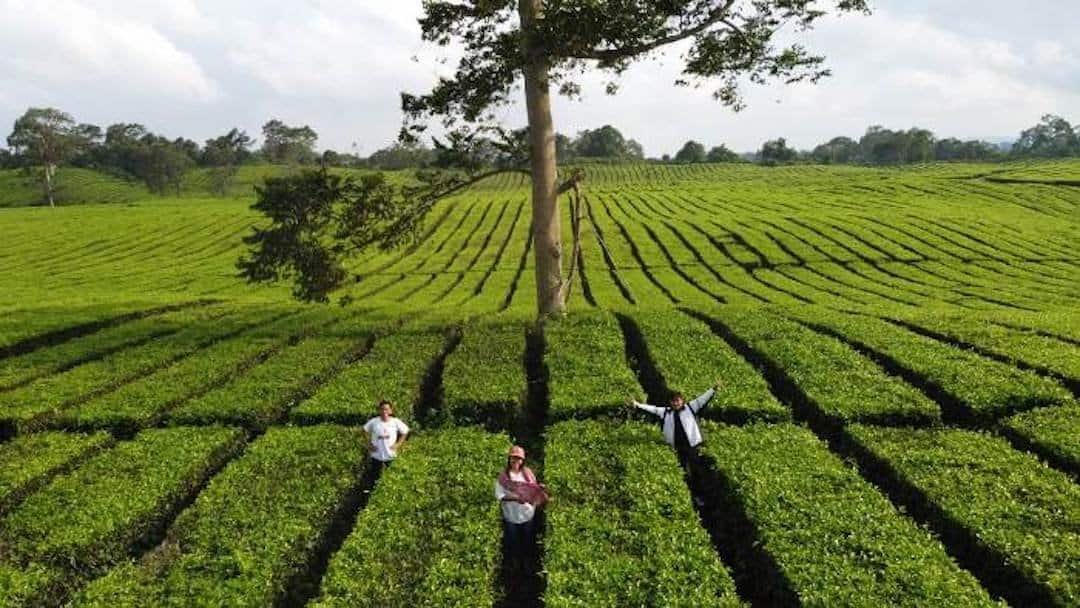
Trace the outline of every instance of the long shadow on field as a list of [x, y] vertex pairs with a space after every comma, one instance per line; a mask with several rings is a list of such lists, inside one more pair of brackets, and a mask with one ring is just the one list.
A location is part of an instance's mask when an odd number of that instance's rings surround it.
[[992, 595], [1016, 606], [1053, 606], [1053, 594], [1041, 584], [1028, 577], [1009, 561], [1006, 556], [984, 544], [972, 531], [951, 517], [918, 488], [905, 480], [885, 461], [877, 457], [857, 442], [839, 421], [827, 418], [818, 406], [779, 365], [752, 347], [720, 321], [697, 311], [684, 310], [709, 325], [713, 332], [762, 373], [774, 395], [793, 410], [796, 421], [807, 425], [837, 456], [854, 462], [863, 478], [883, 492], [893, 504], [903, 508], [916, 521], [926, 526], [938, 536], [946, 550], [960, 566], [973, 574]]
[[[524, 447], [529, 457], [530, 466], [543, 480], [544, 442], [543, 432], [548, 408], [548, 370], [543, 361], [545, 343], [542, 330], [537, 326], [525, 331], [526, 347], [523, 359], [528, 385], [525, 407], [511, 429], [513, 440]], [[537, 535], [536, 545], [526, 558], [523, 568], [515, 568], [504, 542], [501, 567], [497, 583], [501, 593], [496, 608], [540, 607], [544, 606], [542, 597], [546, 587], [546, 578], [543, 571], [543, 541], [546, 522], [542, 510], [536, 519]]]
[[25, 354], [43, 348], [60, 344], [67, 341], [93, 333], [124, 323], [188, 308], [207, 306], [221, 301], [214, 299], [199, 300], [126, 313], [121, 315], [58, 329], [24, 339], [4, 347], [0, 349], [0, 360]]
[[374, 466], [370, 458], [365, 465], [363, 474], [357, 477], [357, 482], [349, 491], [345, 500], [335, 514], [330, 527], [322, 537], [318, 546], [309, 561], [306, 569], [287, 584], [288, 593], [279, 605], [287, 607], [300, 607], [306, 605], [317, 596], [331, 557], [337, 553], [355, 526], [360, 513], [362, 512], [384, 471], [384, 466]]
[[[721, 560], [730, 570], [740, 597], [758, 607], [799, 606], [798, 598], [780, 567], [762, 547], [755, 529], [740, 504], [730, 483], [712, 466], [710, 461], [696, 450], [686, 449], [676, 452], [695, 508]], [[627, 361], [634, 370], [651, 403], [668, 403], [672, 391], [655, 365], [639, 328], [629, 317], [619, 314], [618, 319], [623, 332]]]

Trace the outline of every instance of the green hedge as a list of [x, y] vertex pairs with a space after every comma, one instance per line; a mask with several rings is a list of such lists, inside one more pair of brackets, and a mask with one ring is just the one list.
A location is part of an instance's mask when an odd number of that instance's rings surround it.
[[49, 476], [111, 444], [111, 438], [103, 433], [88, 435], [48, 432], [17, 437], [8, 443], [0, 445], [0, 513], [6, 511], [9, 507], [23, 498]]
[[[71, 473], [58, 477], [5, 516], [0, 523], [0, 563], [23, 572], [9, 577], [11, 584], [43, 578], [33, 573], [51, 569], [64, 570], [64, 590], [48, 590], [51, 595], [62, 594], [85, 578], [96, 575], [153, 539], [153, 535], [166, 524], [178, 507], [191, 498], [208, 476], [242, 447], [243, 435], [236, 430], [220, 428], [177, 428], [145, 431], [129, 442], [123, 442], [88, 461]], [[35, 605], [34, 594], [28, 593], [28, 604]]]
[[550, 416], [556, 419], [583, 417], [599, 413], [613, 413], [619, 411], [628, 397], [640, 395], [641, 388], [626, 361], [624, 340], [620, 327], [614, 316], [603, 312], [572, 313], [564, 318], [548, 321], [543, 328], [546, 343], [545, 362], [549, 374]]
[[915, 325], [970, 344], [1011, 360], [1047, 369], [1080, 383], [1080, 348], [1049, 337], [1004, 327], [980, 318], [970, 316], [924, 315], [907, 315], [903, 318]]
[[337, 422], [347, 424], [360, 424], [376, 415], [376, 403], [385, 397], [396, 403], [395, 415], [411, 423], [420, 398], [421, 388], [427, 369], [443, 348], [446, 338], [441, 332], [395, 334], [377, 338], [371, 350], [360, 360], [347, 367], [291, 412], [290, 419], [295, 422], [306, 423]]
[[[111, 325], [130, 319], [129, 315], [140, 315], [156, 308], [155, 304], [136, 301], [126, 302], [104, 304], [75, 304], [67, 301], [56, 304], [37, 304], [27, 308], [23, 302], [16, 308], [6, 311], [0, 321], [0, 354], [11, 356], [19, 352], [18, 348], [50, 336], [60, 336], [74, 330], [81, 336], [84, 329]], [[37, 242], [37, 238], [29, 237], [30, 242]]]
[[234, 307], [208, 307], [176, 313], [167, 320], [160, 319], [163, 326], [171, 325], [179, 331], [135, 347], [126, 349], [106, 357], [85, 363], [65, 372], [39, 379], [18, 389], [0, 395], [0, 424], [21, 432], [35, 429], [46, 423], [48, 419], [88, 398], [116, 387], [190, 355], [219, 339], [245, 328], [250, 322], [245, 315]]
[[82, 363], [152, 338], [176, 331], [178, 327], [170, 323], [167, 315], [159, 316], [151, 315], [86, 335], [51, 347], [38, 349], [16, 357], [6, 359], [0, 370], [0, 390], [5, 390], [41, 377], [74, 367]]
[[366, 460], [365, 440], [359, 431], [333, 425], [298, 428], [274, 428], [249, 446], [244, 455], [226, 467], [170, 529], [161, 556], [139, 563], [128, 562], [91, 584], [76, 600], [76, 606], [277, 606], [289, 599], [289, 585], [307, 572], [308, 565], [321, 546], [337, 513], [347, 504], [349, 494], [356, 491]]
[[640, 331], [656, 369], [668, 389], [683, 391], [688, 400], [703, 392], [719, 378], [724, 384], [704, 411], [703, 416], [731, 421], [766, 420], [775, 421], [791, 419], [791, 412], [776, 400], [763, 377], [700, 321], [674, 311], [634, 313], [632, 318]]
[[361, 348], [364, 342], [363, 338], [346, 336], [319, 336], [308, 338], [288, 347], [244, 373], [231, 384], [201, 396], [172, 411], [168, 416], [170, 424], [192, 424], [225, 423], [239, 425], [251, 429], [262, 429], [278, 421], [315, 386], [332, 374], [343, 359]]
[[66, 428], [89, 429], [105, 428], [124, 431], [131, 431], [151, 426], [161, 421], [170, 409], [211, 388], [223, 385], [243, 373], [246, 368], [280, 349], [288, 338], [310, 330], [311, 315], [292, 315], [280, 320], [272, 321], [273, 313], [257, 316], [253, 312], [253, 319], [268, 321], [234, 338], [220, 342], [176, 363], [57, 416], [49, 425]]
[[[1000, 555], [1027, 580], [1039, 587], [1058, 605], [1077, 605], [1080, 601], [1080, 487], [1070, 482], [1067, 476], [1044, 465], [1032, 456], [1013, 450], [1005, 440], [985, 434], [958, 430], [920, 430], [879, 428], [856, 425], [849, 430], [853, 439], [889, 467], [899, 479], [916, 489], [952, 523], [968, 531], [978, 545]], [[1014, 585], [1024, 581], [1002, 580], [999, 584]]]
[[821, 414], [833, 420], [848, 421], [920, 423], [940, 423], [940, 411], [936, 405], [917, 390], [885, 372], [871, 361], [836, 339], [819, 334], [797, 323], [761, 309], [745, 310], [725, 309], [720, 320], [736, 335], [786, 374], [810, 399]]
[[508, 429], [519, 407], [526, 403], [527, 381], [524, 367], [525, 327], [520, 324], [501, 324], [497, 325], [478, 325], [466, 327], [461, 342], [446, 360], [443, 376], [444, 403], [447, 422], [465, 425], [486, 422], [495, 429]]
[[66, 574], [62, 570], [36, 564], [23, 568], [0, 562], [0, 607], [9, 608], [49, 605], [51, 598], [55, 598], [65, 593]]
[[596, 421], [572, 421], [557, 424], [547, 430], [545, 471], [553, 499], [548, 508], [544, 563], [548, 576], [545, 604], [552, 608], [579, 606], [698, 606], [740, 606], [732, 578], [712, 546], [707, 532], [702, 528], [674, 452], [666, 445], [653, 425]]
[[798, 317], [824, 325], [842, 335], [882, 354], [943, 390], [967, 409], [967, 415], [988, 425], [1001, 415], [1047, 405], [1059, 405], [1073, 402], [1071, 394], [1057, 382], [937, 341], [914, 333], [882, 320], [815, 309], [800, 313]]
[[474, 607], [494, 605], [495, 575], [499, 564], [501, 531], [499, 509], [493, 490], [495, 478], [504, 463], [508, 442], [504, 436], [489, 434], [477, 429], [453, 429], [430, 434], [410, 440], [392, 467], [386, 471], [341, 549], [333, 556], [322, 585], [322, 596], [313, 604], [320, 608], [355, 606], [417, 606]]
[[1002, 423], [1007, 432], [1013, 432], [1040, 450], [1042, 455], [1053, 459], [1057, 463], [1072, 471], [1074, 475], [1080, 475], [1080, 406], [1074, 406], [1038, 409], [1011, 417]]
[[[778, 570], [753, 573], [753, 585], [780, 604], [784, 593], [793, 593], [803, 605], [830, 606], [957, 606], [992, 605], [989, 597], [970, 574], [956, 566], [939, 542], [906, 517], [806, 429], [792, 425], [731, 427], [705, 422], [703, 430], [708, 439], [703, 448], [721, 481], [710, 490], [719, 495], [713, 504], [733, 504], [746, 515], [754, 538], [737, 538], [733, 542], [758, 546], [774, 560]], [[716, 513], [725, 532], [735, 535], [743, 532], [724, 526], [725, 512]]]

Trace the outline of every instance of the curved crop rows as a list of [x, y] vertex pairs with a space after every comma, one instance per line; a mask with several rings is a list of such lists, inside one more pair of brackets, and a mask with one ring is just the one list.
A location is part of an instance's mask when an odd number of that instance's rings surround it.
[[[257, 220], [244, 199], [139, 201], [121, 211], [105, 205], [2, 211], [0, 300], [0, 607], [194, 605], [622, 606], [627, 605], [1077, 605], [1080, 601], [1080, 254], [1080, 189], [1070, 185], [1077, 163], [931, 166], [909, 168], [587, 165], [581, 253], [566, 318], [535, 322], [531, 211], [524, 175], [501, 175], [435, 207], [420, 241], [395, 251], [369, 253], [350, 266], [352, 308], [296, 305], [284, 286], [248, 287], [235, 277], [242, 237]], [[531, 466], [553, 491], [534, 556], [523, 573], [506, 564], [492, 484], [511, 443], [526, 445]], [[701, 414], [705, 443], [701, 456], [670, 450], [650, 416], [625, 406], [629, 398], [663, 404], [675, 390], [695, 397], [720, 380], [721, 388]], [[398, 461], [380, 475], [367, 466], [361, 426], [385, 397], [414, 430]], [[571, 241], [569, 205], [564, 205], [565, 261]]]

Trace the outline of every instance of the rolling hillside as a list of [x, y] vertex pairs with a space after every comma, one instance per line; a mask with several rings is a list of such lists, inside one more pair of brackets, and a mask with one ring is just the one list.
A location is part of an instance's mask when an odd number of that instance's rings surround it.
[[[235, 264], [255, 217], [249, 196], [215, 199], [193, 184], [191, 197], [100, 199], [98, 205], [0, 210], [0, 312], [0, 606], [288, 605], [579, 606], [853, 605], [1080, 605], [1080, 188], [1071, 185], [1080, 162], [1014, 165], [931, 165], [900, 169], [728, 166], [588, 166], [584, 250], [567, 317], [536, 326], [528, 192], [520, 176], [499, 177], [435, 207], [417, 245], [356, 260], [351, 306], [298, 306], [285, 286], [252, 288], [237, 280]], [[523, 576], [502, 566], [498, 508], [490, 487], [512, 441], [522, 443], [552, 494], [536, 571]], [[623, 405], [629, 395], [662, 404], [673, 390], [696, 396], [719, 378], [723, 385], [703, 413], [704, 457], [684, 463], [664, 444], [652, 417]], [[393, 467], [375, 481], [367, 474], [360, 425], [387, 396], [416, 431]], [[0, 202], [19, 196], [4, 177]]]

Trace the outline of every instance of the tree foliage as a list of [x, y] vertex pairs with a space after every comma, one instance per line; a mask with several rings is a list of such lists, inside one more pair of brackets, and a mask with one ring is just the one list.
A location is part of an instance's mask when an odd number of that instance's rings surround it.
[[[673, 84], [687, 86], [718, 82], [713, 96], [724, 104], [740, 110], [744, 105], [740, 86], [743, 82], [764, 83], [776, 79], [787, 83], [816, 81], [829, 74], [822, 57], [795, 43], [780, 47], [776, 34], [787, 25], [799, 30], [810, 29], [833, 8], [837, 12], [869, 11], [867, 0], [843, 0], [820, 2], [813, 0], [672, 0], [660, 2], [649, 0], [551, 0], [540, 3], [540, 14], [529, 29], [514, 23], [519, 2], [512, 0], [475, 0], [468, 2], [433, 0], [425, 4], [426, 14], [421, 20], [424, 40], [445, 46], [457, 41], [466, 48], [453, 76], [442, 80], [426, 95], [403, 94], [403, 107], [407, 115], [406, 134], [423, 133], [428, 119], [437, 118], [446, 126], [461, 122], [476, 123], [491, 119], [491, 111], [511, 102], [525, 63], [539, 59], [546, 63], [551, 81], [563, 95], [575, 97], [582, 93], [577, 78], [587, 72], [598, 71], [617, 78], [635, 61], [655, 55], [670, 44], [688, 40], [683, 73]], [[618, 92], [614, 82], [607, 92]]]
[[706, 162], [708, 155], [703, 144], [696, 141], [687, 141], [683, 146], [676, 154], [674, 158], [675, 162], [687, 164], [692, 163], [701, 163]]
[[575, 139], [569, 142], [569, 157], [574, 158], [637, 159], [642, 159], [644, 155], [641, 145], [632, 139], [628, 139], [617, 129], [610, 125], [605, 125], [597, 129], [580, 131]]
[[735, 152], [731, 150], [725, 145], [721, 145], [712, 147], [707, 154], [706, 161], [712, 163], [722, 163], [743, 162], [743, 159]]
[[262, 130], [263, 140], [262, 153], [269, 162], [281, 164], [311, 164], [316, 158], [314, 147], [318, 139], [317, 133], [310, 126], [292, 127], [277, 119], [272, 119], [263, 125]]
[[1019, 156], [1046, 157], [1053, 158], [1080, 155], [1080, 132], [1062, 117], [1048, 114], [1043, 116], [1040, 122], [1036, 125], [1023, 131], [1012, 149], [1013, 154]]
[[840, 136], [832, 139], [825, 143], [815, 147], [811, 154], [812, 159], [817, 163], [826, 164], [843, 164], [855, 162], [859, 158], [860, 148], [858, 142], [848, 137]]
[[[422, 194], [427, 203], [416, 203], [402, 190], [403, 206], [420, 213], [415, 226], [430, 207], [430, 197], [466, 185], [485, 170], [485, 156], [493, 147], [509, 160], [494, 166], [520, 171], [519, 158], [528, 161], [532, 183], [532, 231], [539, 313], [552, 314], [563, 312], [571, 281], [564, 280], [559, 195], [577, 187], [583, 178], [579, 172], [562, 184], [557, 184], [558, 143], [551, 115], [550, 92], [580, 97], [579, 77], [587, 72], [609, 75], [608, 94], [617, 93], [616, 79], [634, 62], [658, 54], [663, 48], [685, 41], [684, 68], [675, 86], [714, 84], [714, 97], [724, 105], [741, 110], [743, 83], [814, 82], [829, 74], [823, 59], [796, 42], [781, 44], [778, 34], [786, 25], [797, 31], [808, 30], [829, 13], [867, 12], [868, 0], [476, 0], [426, 0], [420, 24], [424, 40], [440, 46], [458, 45], [463, 51], [452, 76], [442, 78], [425, 94], [402, 93], [404, 121], [400, 139], [405, 144], [416, 144], [432, 122], [440, 123], [446, 136], [435, 144], [441, 166], [457, 165], [466, 172], [430, 180]], [[249, 279], [274, 278], [283, 267], [292, 270], [298, 294], [320, 300], [344, 278], [338, 252], [355, 250], [352, 231], [366, 233], [366, 227], [353, 223], [328, 235], [328, 242], [307, 238], [290, 259], [270, 254], [264, 271], [250, 265]], [[529, 123], [520, 144], [496, 123], [495, 111], [512, 103], [523, 82]], [[293, 215], [272, 219], [280, 230], [288, 230]], [[265, 249], [273, 241], [256, 239], [249, 244]], [[330, 187], [325, 194], [354, 195]], [[256, 249], [252, 259], [259, 260], [264, 251]], [[574, 269], [577, 247], [568, 267]], [[634, 154], [641, 148], [625, 143]]]
[[766, 141], [763, 145], [759, 155], [762, 163], [771, 165], [789, 163], [795, 161], [798, 157], [798, 152], [794, 149], [788, 146], [785, 138], [778, 138], [778, 139]]
[[251, 282], [264, 283], [289, 279], [294, 280], [293, 296], [304, 301], [327, 302], [331, 292], [351, 277], [345, 267], [346, 261], [372, 248], [390, 250], [415, 238], [424, 215], [433, 203], [464, 187], [468, 182], [431, 176], [414, 185], [392, 185], [381, 172], [357, 178], [329, 173], [326, 169], [307, 170], [289, 176], [267, 178], [264, 184], [256, 187], [257, 200], [253, 207], [271, 221], [269, 227], [256, 227], [244, 240], [251, 250], [237, 263], [242, 276]]
[[925, 129], [914, 127], [906, 131], [892, 131], [880, 126], [871, 126], [859, 141], [860, 153], [862, 158], [867, 162], [873, 164], [884, 164], [933, 161], [935, 139], [933, 133]]
[[54, 206], [54, 179], [57, 168], [69, 160], [92, 143], [92, 138], [100, 137], [100, 129], [87, 125], [78, 125], [70, 115], [55, 108], [29, 108], [26, 113], [15, 121], [12, 132], [7, 139], [8, 145], [12, 147], [16, 154], [23, 154], [40, 167], [44, 194], [50, 205]]

